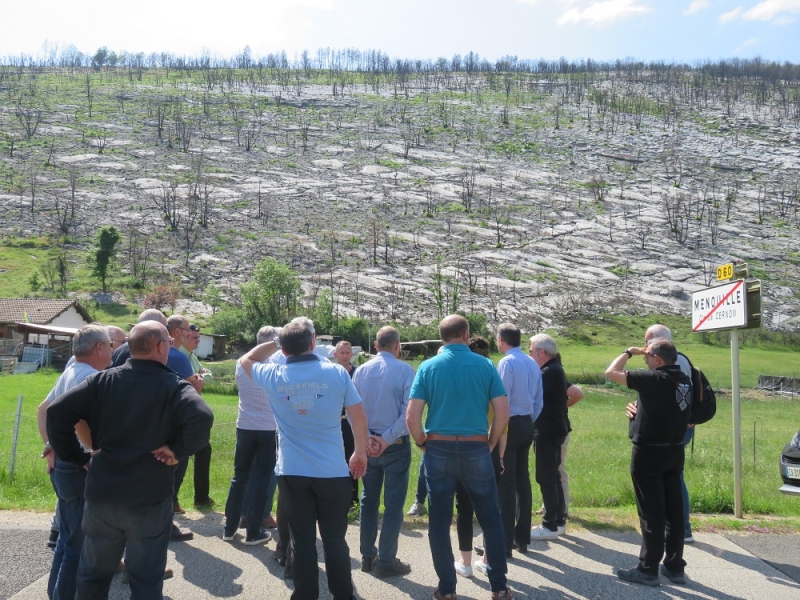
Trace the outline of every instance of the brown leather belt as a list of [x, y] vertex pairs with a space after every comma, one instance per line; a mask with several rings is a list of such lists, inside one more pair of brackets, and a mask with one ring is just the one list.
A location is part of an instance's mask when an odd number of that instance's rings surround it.
[[469, 442], [481, 442], [488, 443], [488, 435], [470, 435], [466, 436], [460, 435], [445, 435], [433, 433], [429, 433], [427, 436], [427, 441], [446, 441]]

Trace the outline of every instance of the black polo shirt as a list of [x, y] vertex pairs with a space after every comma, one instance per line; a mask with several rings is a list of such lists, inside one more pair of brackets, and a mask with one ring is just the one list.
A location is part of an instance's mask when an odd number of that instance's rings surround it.
[[626, 371], [628, 388], [638, 391], [637, 414], [629, 423], [629, 436], [633, 443], [647, 445], [681, 445], [690, 416], [692, 395], [690, 379], [681, 371], [679, 365], [668, 365], [652, 370]]

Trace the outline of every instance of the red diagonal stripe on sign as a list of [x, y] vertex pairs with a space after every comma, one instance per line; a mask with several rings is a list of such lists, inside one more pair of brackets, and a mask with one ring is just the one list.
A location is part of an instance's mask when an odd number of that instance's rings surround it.
[[743, 284], [744, 280], [740, 280], [720, 301], [695, 327], [691, 331], [696, 332], [698, 328], [716, 312], [719, 307], [723, 305], [726, 300]]

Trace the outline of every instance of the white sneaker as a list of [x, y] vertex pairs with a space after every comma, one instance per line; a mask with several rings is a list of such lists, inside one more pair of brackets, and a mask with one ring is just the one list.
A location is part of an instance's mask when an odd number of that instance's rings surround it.
[[559, 525], [557, 529], [557, 532], [558, 536], [566, 536], [566, 525]]
[[530, 537], [531, 541], [552, 540], [556, 540], [558, 537], [558, 532], [549, 530], [543, 526], [537, 526], [531, 530]]
[[484, 574], [488, 575], [488, 571], [492, 568], [486, 563], [481, 560], [475, 560], [473, 564], [474, 569]]
[[464, 565], [463, 560], [464, 559], [460, 559], [454, 563], [455, 569], [457, 574], [467, 578], [473, 577], [473, 568], [468, 565]]
[[418, 516], [423, 515], [426, 511], [425, 505], [421, 503], [415, 502], [411, 507], [407, 513], [407, 515], [412, 516]]

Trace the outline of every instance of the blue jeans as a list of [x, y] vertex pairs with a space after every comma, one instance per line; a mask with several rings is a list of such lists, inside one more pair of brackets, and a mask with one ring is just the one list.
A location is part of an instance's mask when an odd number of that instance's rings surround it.
[[86, 499], [83, 522], [85, 538], [79, 569], [76, 600], [91, 600], [108, 597], [110, 583], [125, 551], [126, 570], [130, 575], [131, 600], [162, 600], [163, 580], [172, 521], [172, 498], [168, 498], [155, 505], [141, 506], [118, 502], [109, 502]]
[[[403, 520], [404, 502], [408, 488], [411, 454], [409, 441], [406, 437], [404, 443], [390, 446], [378, 457], [368, 457], [368, 468], [362, 480], [362, 494], [360, 502], [360, 554], [365, 557], [374, 557], [378, 555], [378, 565], [388, 567], [395, 563], [399, 536]], [[380, 536], [379, 549], [374, 545], [377, 537], [379, 511], [382, 487], [384, 492], [384, 515]]]
[[75, 596], [77, 572], [84, 540], [82, 521], [84, 506], [84, 490], [87, 471], [83, 468], [56, 459], [55, 467], [50, 476], [52, 484], [58, 498], [58, 511], [60, 515], [60, 531], [54, 554], [47, 589], [48, 597], [52, 600], [72, 600]]
[[444, 595], [456, 592], [456, 576], [450, 534], [453, 511], [454, 492], [458, 481], [462, 483], [468, 494], [485, 539], [485, 549], [490, 569], [488, 574], [491, 590], [500, 592], [507, 589], [506, 574], [507, 570], [503, 529], [498, 499], [494, 468], [487, 444], [482, 442], [428, 441], [426, 446], [425, 461], [426, 480], [429, 499], [429, 542], [435, 570], [439, 579], [438, 590]]
[[225, 533], [230, 536], [236, 531], [241, 516], [243, 503], [248, 486], [248, 480], [253, 479], [250, 487], [252, 494], [249, 498], [247, 518], [247, 538], [256, 538], [262, 525], [268, 485], [275, 468], [276, 450], [275, 431], [236, 429], [237, 438], [234, 459], [234, 476], [231, 481], [229, 492], [225, 508]]
[[[692, 532], [690, 521], [690, 501], [687, 487], [684, 478], [684, 471], [682, 468], [680, 475], [681, 492], [682, 496], [683, 508], [684, 538], [690, 536]], [[690, 444], [693, 439], [695, 428], [693, 427], [687, 427], [683, 441], [683, 446], [685, 447]]]

